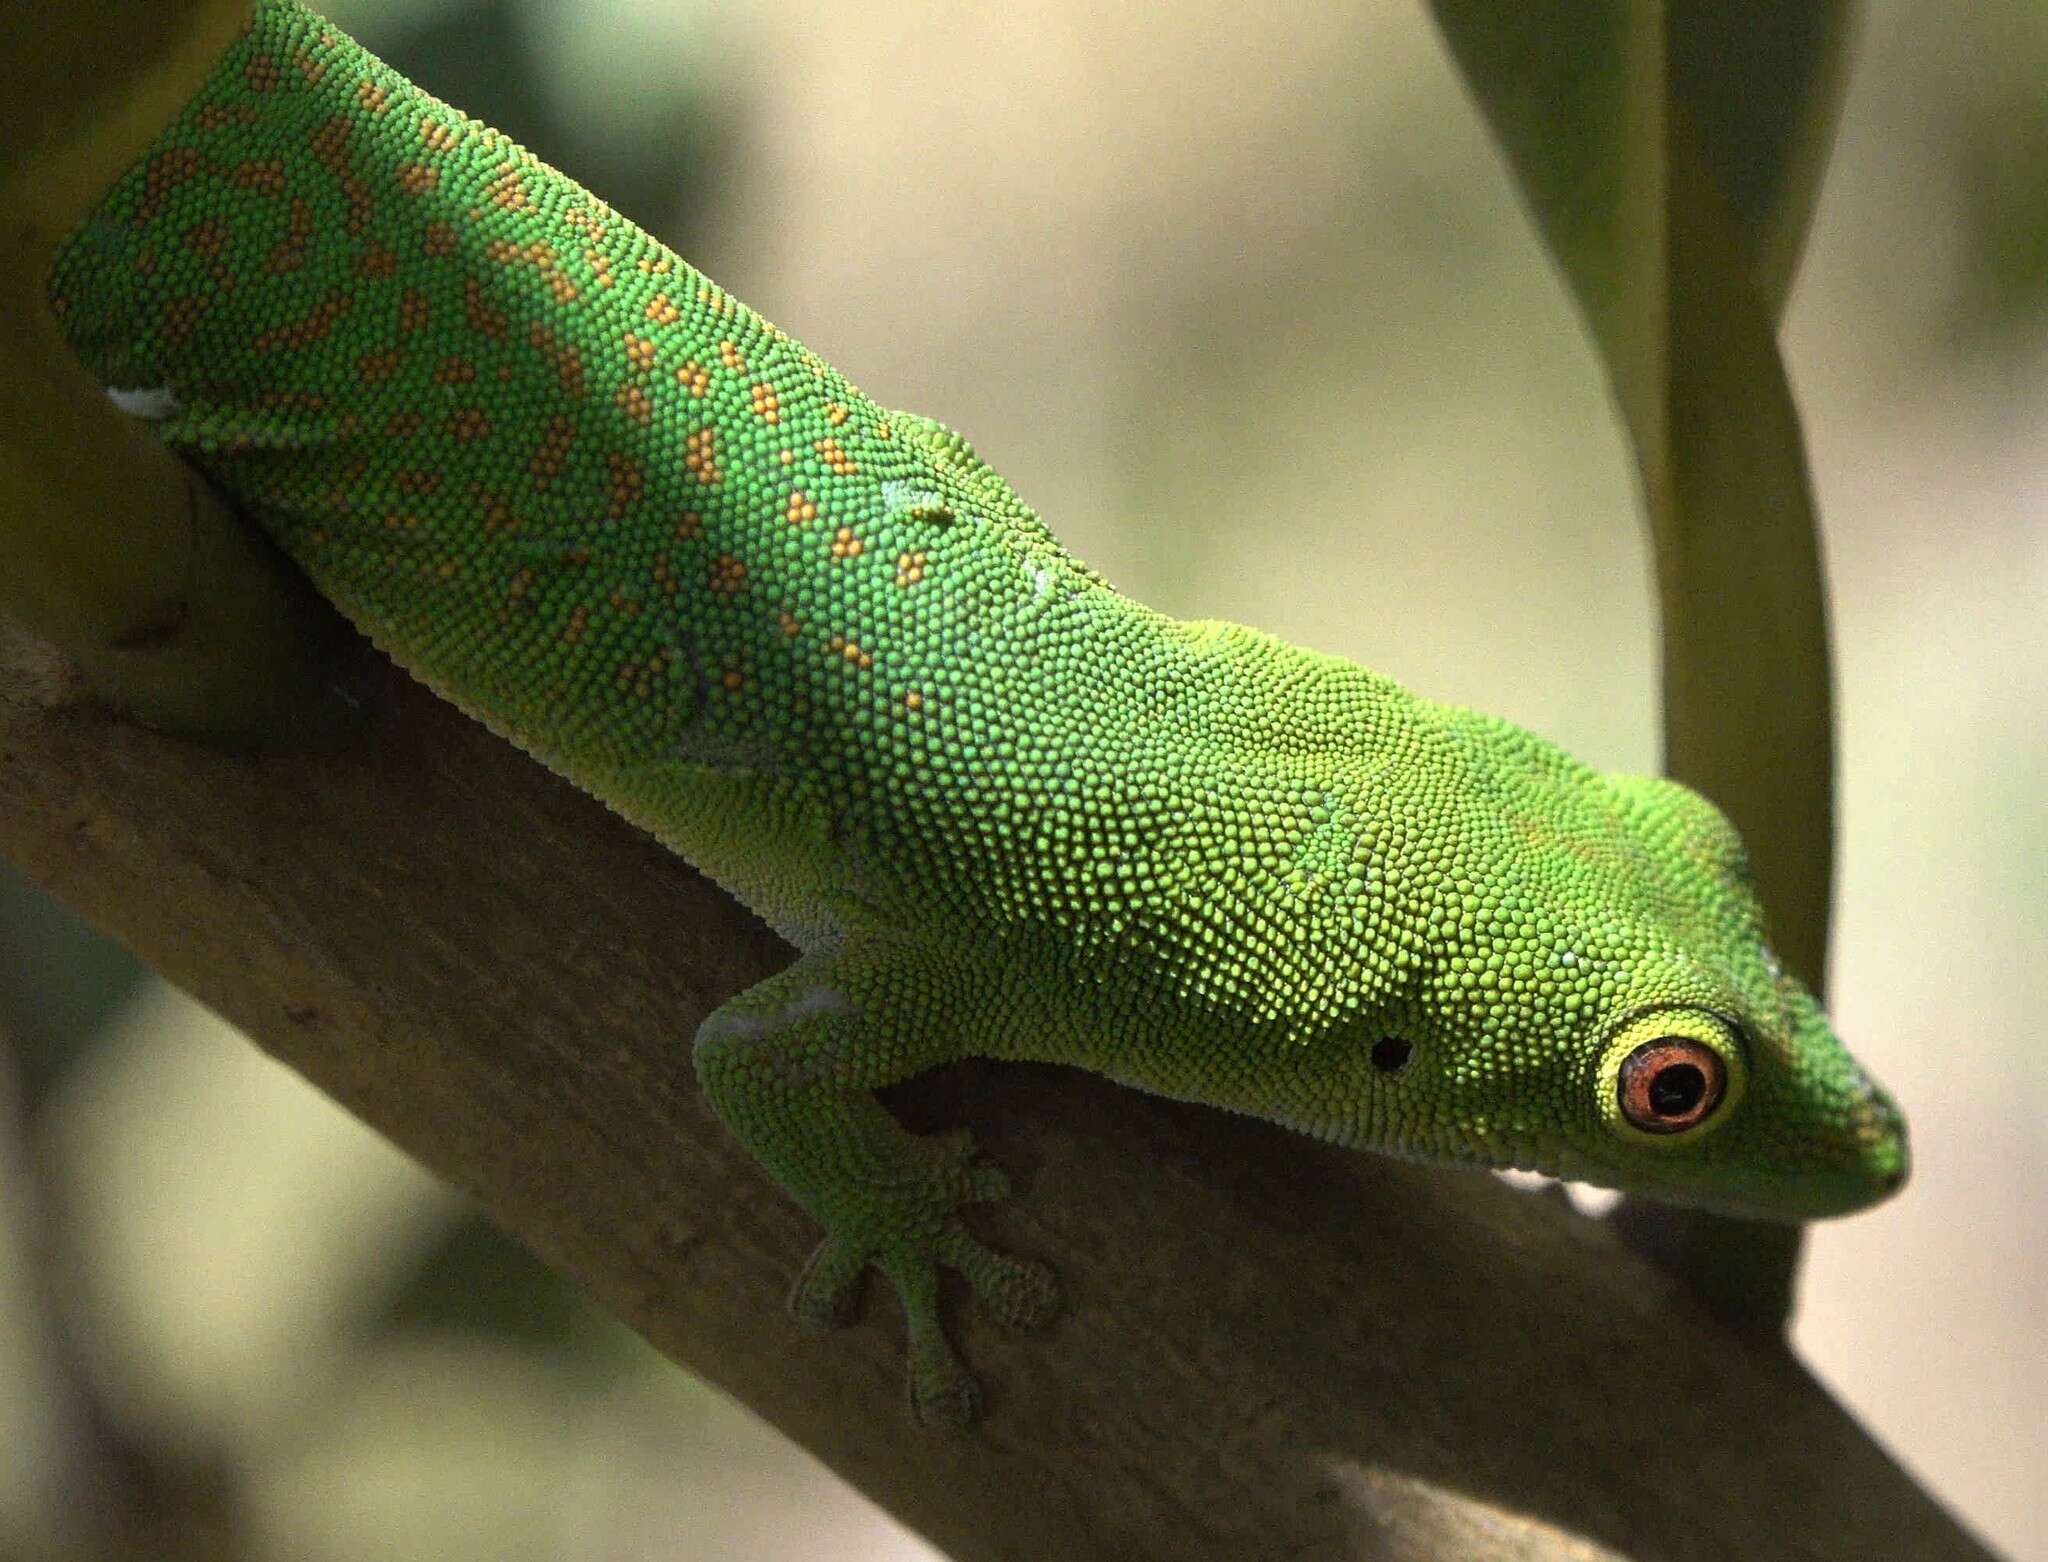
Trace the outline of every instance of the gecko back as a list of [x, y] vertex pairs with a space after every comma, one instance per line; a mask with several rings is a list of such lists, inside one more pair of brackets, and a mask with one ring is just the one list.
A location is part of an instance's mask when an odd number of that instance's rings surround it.
[[[414, 86], [300, 6], [269, 0], [203, 92], [61, 251], [50, 293], [71, 342], [106, 384], [237, 497], [373, 639], [440, 692], [620, 806], [744, 893], [748, 874], [700, 836], [735, 807], [759, 809], [795, 855], [861, 800], [830, 795], [834, 777], [936, 772], [1011, 702], [985, 671], [1027, 665], [1035, 621], [1096, 582], [959, 438], [929, 419], [884, 411], [818, 358], [566, 177]], [[822, 887], [749, 896], [796, 934]], [[1106, 591], [1086, 611], [1122, 614]]]

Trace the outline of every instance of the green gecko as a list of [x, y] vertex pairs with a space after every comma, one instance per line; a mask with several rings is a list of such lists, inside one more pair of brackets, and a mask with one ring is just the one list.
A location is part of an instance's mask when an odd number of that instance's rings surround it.
[[872, 1092], [961, 1056], [1056, 1061], [1388, 1155], [1544, 1171], [1742, 1214], [1800, 1220], [1863, 1208], [1901, 1185], [1907, 1166], [1903, 1120], [1770, 950], [1737, 837], [1711, 804], [1670, 781], [1598, 773], [1507, 721], [1426, 700], [1363, 668], [1228, 622], [1174, 620], [1128, 599], [1074, 558], [963, 439], [930, 419], [888, 410], [572, 181], [408, 83], [295, 0], [256, 0], [251, 24], [176, 119], [63, 243], [48, 293], [67, 338], [112, 394], [231, 494], [378, 645], [431, 686], [648, 830], [767, 919], [801, 952], [790, 968], [718, 1009], [696, 1034], [694, 1068], [716, 1113], [825, 1229], [791, 1302], [808, 1323], [847, 1320], [871, 1266], [892, 1281], [907, 1311], [912, 1405], [927, 1421], [970, 1419], [979, 1390], [939, 1325], [938, 1274], [951, 1267], [996, 1318], [1029, 1327], [1056, 1305], [1048, 1271], [982, 1244], [960, 1212], [1005, 1190], [965, 1133], [912, 1137]]

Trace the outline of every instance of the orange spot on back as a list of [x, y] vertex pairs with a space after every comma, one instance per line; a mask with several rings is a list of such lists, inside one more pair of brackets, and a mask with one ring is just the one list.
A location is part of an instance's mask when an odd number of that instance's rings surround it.
[[[481, 284], [473, 276], [464, 281], [464, 305], [465, 317], [471, 328], [490, 338], [502, 338], [508, 327], [507, 315], [487, 301]], [[451, 229], [449, 236], [449, 248], [454, 247], [454, 236]], [[432, 232], [430, 228], [428, 240], [432, 241]]]
[[173, 191], [200, 173], [204, 161], [196, 148], [181, 147], [167, 150], [151, 158], [144, 180], [144, 196], [133, 219], [133, 224], [137, 229], [145, 228], [155, 221]]
[[529, 325], [528, 343], [549, 359], [555, 369], [560, 387], [565, 395], [573, 399], [582, 399], [586, 388], [585, 364], [580, 350], [573, 345], [560, 343], [554, 332], [537, 320]]
[[645, 483], [644, 472], [638, 464], [616, 452], [609, 452], [606, 457], [610, 478], [609, 500], [606, 517], [610, 522], [622, 519], [643, 494]]
[[252, 343], [252, 350], [260, 354], [273, 351], [280, 347], [297, 349], [325, 339], [330, 333], [335, 322], [347, 314], [352, 306], [352, 296], [344, 292], [337, 291], [331, 293], [302, 320], [287, 326], [276, 327], [259, 335]]
[[709, 574], [709, 587], [713, 594], [735, 596], [745, 591], [747, 573], [744, 564], [730, 554], [721, 554], [712, 563]]
[[708, 485], [719, 482], [722, 475], [716, 465], [715, 456], [717, 438], [715, 429], [707, 427], [687, 435], [686, 443], [685, 467], [700, 483]]
[[422, 145], [428, 150], [437, 153], [446, 152], [458, 144], [461, 138], [460, 130], [429, 115], [422, 115], [417, 124]]
[[310, 134], [307, 145], [315, 159], [334, 173], [346, 170], [348, 146], [353, 132], [352, 122], [345, 115], [332, 115], [320, 123]]
[[485, 187], [489, 199], [503, 209], [518, 213], [527, 213], [536, 209], [523, 175], [517, 166], [508, 162], [501, 164]]
[[580, 290], [559, 268], [554, 248], [545, 242], [536, 240], [524, 245], [505, 240], [493, 240], [485, 248], [487, 258], [504, 265], [530, 265], [540, 272], [557, 302], [570, 302], [579, 296]]
[[160, 331], [166, 342], [177, 343], [185, 341], [197, 326], [205, 311], [206, 301], [200, 297], [186, 296], [173, 301], [165, 310], [159, 324]]
[[302, 198], [293, 197], [287, 232], [272, 249], [266, 259], [266, 272], [271, 275], [282, 275], [298, 269], [305, 263], [309, 245], [318, 222], [311, 203]]
[[515, 533], [521, 529], [521, 519], [502, 496], [473, 483], [470, 489], [470, 496], [477, 503], [481, 527], [485, 534], [494, 536]]
[[565, 414], [557, 413], [550, 418], [544, 428], [541, 441], [529, 466], [537, 486], [545, 487], [563, 470], [574, 442], [575, 430], [572, 420]]
[[266, 194], [281, 194], [285, 189], [287, 184], [283, 159], [278, 158], [247, 160], [237, 165], [229, 175], [230, 182], [239, 188], [254, 190]]

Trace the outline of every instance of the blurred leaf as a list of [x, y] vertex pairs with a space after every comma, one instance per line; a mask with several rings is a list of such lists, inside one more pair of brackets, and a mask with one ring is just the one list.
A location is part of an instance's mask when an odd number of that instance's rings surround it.
[[[606, 203], [679, 248], [687, 248], [689, 220], [722, 171], [726, 126], [710, 93], [691, 91], [607, 95], [600, 111], [564, 115], [553, 56], [537, 45], [534, 0], [448, 0], [418, 15], [410, 6], [371, 9], [341, 18], [367, 46], [427, 90], [509, 135], [531, 152], [601, 194]], [[581, 5], [570, 9], [570, 25], [594, 25]], [[477, 47], [478, 37], [493, 40], [490, 48]]]
[[1831, 866], [1832, 735], [1824, 594], [1801, 438], [1773, 336], [1811, 213], [1840, 92], [1849, 7], [1836, 3], [1784, 8], [1764, 0], [1541, 0], [1508, 8], [1476, 0], [1432, 0], [1436, 17], [1596, 338], [1633, 446], [1652, 528], [1662, 612], [1667, 771], [1712, 796], [1743, 832], [1786, 962], [1817, 986], [1824, 969]]
[[23, 1111], [32, 1118], [46, 1090], [150, 979], [147, 969], [123, 948], [95, 932], [70, 911], [9, 866], [0, 863], [0, 1037], [18, 1056]]
[[430, 1333], [484, 1335], [549, 1351], [565, 1364], [577, 1364], [604, 1376], [633, 1359], [627, 1335], [574, 1286], [477, 1214], [456, 1220], [391, 1301], [377, 1325], [379, 1335]]
[[1795, 406], [1776, 347], [1773, 324], [1742, 263], [1744, 255], [1714, 188], [1690, 157], [1675, 159], [1670, 323], [1672, 348], [1666, 383], [1669, 467], [1656, 478], [1645, 475], [1659, 585], [1663, 655], [1663, 716], [1666, 770], [1719, 803], [1742, 834], [1779, 955], [1818, 993], [1824, 986], [1831, 899], [1833, 728], [1826, 594], [1814, 506]]
[[2032, 352], [2048, 322], [2048, 180], [2041, 175], [2048, 162], [2048, 8], [2026, 6], [1994, 9], [1971, 17], [1970, 92], [1950, 95], [1952, 120], [1944, 125], [1961, 211], [1963, 246], [1955, 307], [1954, 344], [1996, 355]]
[[1957, 307], [1958, 334], [1972, 347], [1996, 349], [2013, 347], [2016, 337], [2031, 347], [2048, 316], [2048, 181], [2040, 176], [2048, 161], [2048, 94], [2043, 99], [2017, 106], [2008, 120], [1968, 126], [1956, 153], [1964, 171], [1959, 179], [1967, 257]]
[[1757, 294], [1774, 320], [1781, 319], [1811, 220], [1840, 105], [1855, 8], [1846, 1], [1720, 0], [1677, 7], [1666, 16], [1667, 79], [1673, 108], [1728, 206], [1735, 234], [1746, 249]]
[[[1715, 800], [1742, 833], [1784, 962], [1819, 991], [1825, 972], [1832, 869], [1832, 715], [1825, 592], [1804, 445], [1774, 336], [1811, 216], [1839, 99], [1849, 8], [1841, 2], [1786, 7], [1769, 0], [1546, 0], [1505, 7], [1480, 0], [1431, 0], [1437, 20], [1588, 323], [1602, 356], [1633, 449], [1650, 523], [1661, 613], [1665, 770]], [[1790, 1310], [1798, 1230], [1625, 1202], [1616, 1225], [1646, 1253], [1684, 1276], [1713, 1310], [1737, 1326], [1778, 1328]]]
[[[507, 135], [543, 159], [559, 165], [574, 146], [572, 135], [553, 111], [543, 80], [545, 66], [524, 43], [519, 0], [461, 0], [417, 12], [402, 7], [386, 18], [363, 17], [353, 27], [364, 44], [430, 92]], [[478, 47], [479, 38], [491, 39], [491, 47]]]
[[1663, 465], [1663, 419], [1657, 409], [1667, 353], [1665, 307], [1667, 269], [1663, 146], [1665, 101], [1661, 6], [1629, 0], [1538, 0], [1504, 7], [1483, 0], [1431, 0], [1437, 22], [1507, 157], [1554, 259], [1559, 263], [1602, 351], [1619, 403], [1646, 465]]

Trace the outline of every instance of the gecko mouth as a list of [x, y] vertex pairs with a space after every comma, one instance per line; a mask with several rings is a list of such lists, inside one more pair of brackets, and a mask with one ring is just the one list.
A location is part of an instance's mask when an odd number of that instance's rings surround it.
[[1555, 1153], [1510, 1152], [1493, 1161], [1496, 1169], [1531, 1172], [1671, 1204], [1766, 1221], [1795, 1222], [1852, 1214], [1873, 1206], [1896, 1194], [1910, 1178], [1910, 1156], [1903, 1120], [1881, 1092], [1875, 1091], [1853, 1116], [1846, 1132], [1833, 1135], [1800, 1158], [1745, 1166], [1721, 1157], [1674, 1161], [1657, 1156], [1621, 1163], [1572, 1150]]
[[1801, 1221], [1847, 1215], [1869, 1208], [1896, 1194], [1909, 1178], [1910, 1160], [1903, 1132], [1890, 1132], [1877, 1140], [1849, 1148], [1846, 1154], [1775, 1167], [1763, 1166], [1739, 1174], [1726, 1167], [1716, 1168], [1722, 1179], [1703, 1167], [1702, 1184], [1646, 1187], [1651, 1196], [1743, 1217], [1781, 1221]]

